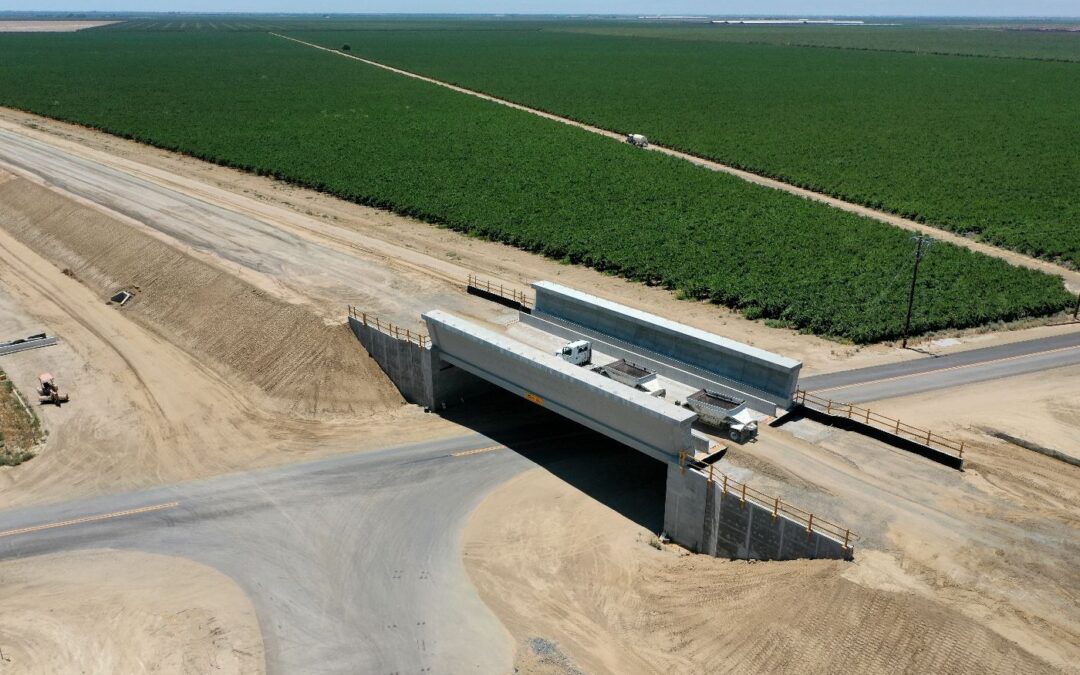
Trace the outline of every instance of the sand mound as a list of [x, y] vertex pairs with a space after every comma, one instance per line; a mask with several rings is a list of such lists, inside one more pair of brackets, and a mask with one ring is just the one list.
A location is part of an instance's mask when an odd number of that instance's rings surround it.
[[[512, 480], [490, 495], [473, 515], [465, 534], [464, 563], [484, 599], [519, 642], [518, 668], [525, 673], [591, 673], [836, 672], [1041, 672], [1050, 670], [1047, 664], [973, 619], [942, 604], [908, 592], [867, 587], [848, 578], [853, 565], [839, 561], [760, 563], [723, 560], [654, 549], [648, 531], [540, 468]], [[582, 458], [578, 475], [604, 475]], [[632, 486], [616, 498], [629, 504], [634, 498]], [[602, 489], [606, 481], [598, 480], [586, 490]]]
[[326, 325], [309, 307], [286, 303], [220, 269], [190, 256], [156, 238], [22, 179], [0, 183], [0, 202], [6, 206], [0, 216], [0, 225], [23, 243], [70, 273], [105, 299], [121, 289], [138, 289], [134, 298], [122, 309], [127, 315], [199, 359], [228, 379], [252, 384], [291, 412], [305, 414], [332, 413], [369, 413], [396, 406], [401, 400], [396, 390], [344, 325]]
[[5, 673], [208, 673], [264, 673], [263, 647], [254, 608], [244, 593], [225, 575], [191, 560], [127, 551], [101, 550], [34, 557], [0, 563], [0, 645], [4, 656], [0, 668]]

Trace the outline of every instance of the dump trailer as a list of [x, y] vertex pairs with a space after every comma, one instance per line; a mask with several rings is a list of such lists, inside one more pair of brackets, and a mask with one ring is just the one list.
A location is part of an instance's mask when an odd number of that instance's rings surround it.
[[619, 360], [594, 368], [594, 371], [621, 383], [639, 390], [647, 392], [656, 397], [664, 397], [667, 391], [660, 386], [656, 374], [651, 372], [624, 359]]
[[649, 146], [649, 142], [646, 136], [634, 133], [626, 135], [626, 142], [640, 148], [646, 148]]
[[39, 376], [39, 387], [38, 391], [40, 404], [54, 404], [59, 407], [61, 404], [69, 401], [69, 396], [60, 390], [53, 375], [49, 373], [44, 373]]
[[722, 394], [702, 389], [687, 397], [685, 406], [697, 413], [701, 422], [726, 432], [731, 440], [742, 443], [754, 438], [758, 431], [757, 423], [748, 409], [744, 401]]

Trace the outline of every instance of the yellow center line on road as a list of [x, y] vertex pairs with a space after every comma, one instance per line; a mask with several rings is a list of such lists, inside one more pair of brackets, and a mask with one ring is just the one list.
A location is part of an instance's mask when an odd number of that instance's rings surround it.
[[57, 528], [133, 515], [176, 507], [181, 503], [177, 501], [173, 502], [115, 512], [88, 516], [70, 520], [51, 523], [4, 531], [0, 532], [0, 538]]
[[506, 447], [502, 445], [498, 445], [489, 447], [451, 453], [451, 457], [461, 457], [484, 453], [499, 450], [506, 449]]
[[1064, 347], [1043, 351], [966, 364], [958, 365], [934, 370], [905, 374], [892, 377], [813, 390], [813, 393], [829, 392], [857, 387], [889, 382], [915, 377], [948, 372], [962, 369], [989, 365], [1050, 354], [1077, 349], [1080, 349], [1078, 345]]

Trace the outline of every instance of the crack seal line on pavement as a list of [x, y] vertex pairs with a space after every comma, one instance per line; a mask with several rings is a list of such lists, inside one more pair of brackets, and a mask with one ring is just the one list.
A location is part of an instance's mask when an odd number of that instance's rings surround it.
[[166, 509], [173, 508], [179, 505], [179, 501], [120, 511], [83, 517], [69, 520], [27, 527], [0, 532], [0, 538], [35, 532], [39, 531], [116, 518], [129, 516]]

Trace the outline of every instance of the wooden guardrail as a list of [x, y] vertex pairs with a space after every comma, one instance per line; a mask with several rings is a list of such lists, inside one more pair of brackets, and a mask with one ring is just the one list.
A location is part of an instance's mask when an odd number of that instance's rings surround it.
[[955, 455], [959, 459], [963, 460], [964, 441], [957, 441], [932, 432], [874, 412], [869, 409], [824, 398], [799, 389], [795, 394], [794, 402], [832, 416], [843, 417], [880, 429], [899, 437], [908, 439], [936, 450]]
[[841, 542], [845, 551], [859, 538], [857, 534], [846, 528], [819, 517], [814, 514], [783, 501], [780, 497], [769, 495], [736, 480], [721, 472], [715, 470], [714, 465], [690, 460], [688, 454], [684, 452], [680, 454], [680, 465], [684, 471], [689, 465], [707, 476], [709, 485], [720, 484], [723, 495], [732, 494], [738, 496], [742, 504], [751, 501], [763, 508], [771, 510], [774, 521], [782, 515], [788, 519], [802, 525], [806, 530], [808, 536], [815, 532], [826, 535]]
[[401, 328], [387, 321], [380, 319], [376, 316], [358, 310], [350, 304], [348, 308], [349, 316], [362, 322], [364, 326], [373, 328], [385, 334], [400, 340], [406, 340], [423, 348], [427, 348], [431, 343], [430, 337], [420, 333]]
[[523, 308], [530, 308], [533, 302], [526, 292], [498, 283], [497, 284], [480, 278], [474, 274], [469, 274], [467, 280], [467, 287], [473, 289], [479, 290], [491, 295], [500, 297], [511, 302], [516, 303]]

